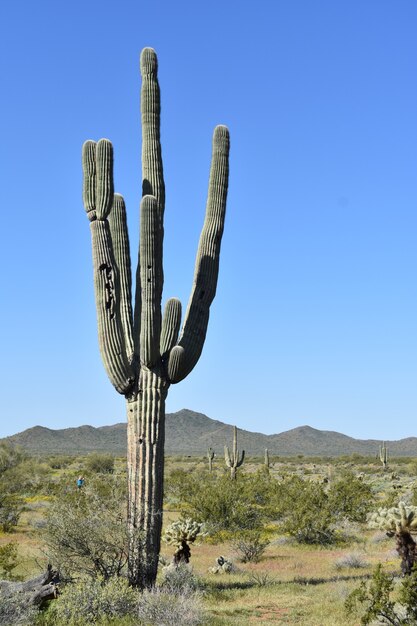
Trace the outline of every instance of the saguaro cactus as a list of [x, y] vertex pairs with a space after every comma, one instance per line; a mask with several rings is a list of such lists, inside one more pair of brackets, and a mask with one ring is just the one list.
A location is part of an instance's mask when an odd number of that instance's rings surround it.
[[114, 387], [126, 397], [128, 428], [128, 524], [130, 541], [128, 565], [130, 584], [141, 587], [151, 586], [156, 579], [162, 524], [163, 468], [165, 428], [165, 401], [170, 384], [178, 383], [187, 376], [197, 363], [205, 340], [211, 303], [215, 295], [218, 275], [220, 247], [224, 223], [228, 181], [229, 132], [225, 126], [217, 126], [214, 131], [206, 215], [197, 253], [193, 285], [181, 332], [181, 303], [174, 298], [168, 300], [162, 317], [161, 304], [163, 281], [162, 251], [165, 197], [160, 138], [160, 92], [157, 77], [157, 58], [154, 49], [146, 48], [142, 51], [140, 63], [142, 77], [141, 100], [142, 128], [142, 198], [140, 210], [140, 240], [134, 308], [132, 304], [131, 267], [124, 199], [113, 191], [113, 149], [109, 140], [87, 141], [83, 147], [83, 197], [91, 229], [95, 291], [100, 349], [105, 368]]
[[231, 454], [229, 449], [226, 445], [224, 449], [225, 455], [225, 459], [226, 465], [230, 468], [231, 472], [231, 478], [236, 480], [236, 474], [237, 470], [243, 463], [246, 451], [242, 450], [241, 458], [239, 460], [239, 451], [237, 445], [237, 429], [238, 428], [234, 427], [233, 436], [233, 449]]
[[212, 472], [213, 466], [213, 460], [215, 455], [214, 451], [210, 446], [207, 451], [207, 455], [209, 464], [209, 471]]
[[385, 471], [388, 467], [388, 445], [387, 447], [384, 441], [381, 446], [379, 448], [379, 458], [383, 466], [383, 468]]
[[265, 448], [264, 457], [264, 464], [265, 468], [269, 470], [270, 466], [270, 461], [269, 452], [268, 448]]

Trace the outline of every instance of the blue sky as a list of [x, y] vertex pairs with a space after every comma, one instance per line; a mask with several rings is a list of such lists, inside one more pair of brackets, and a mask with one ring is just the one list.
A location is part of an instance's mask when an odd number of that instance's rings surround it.
[[417, 434], [417, 283], [416, 279], [417, 133], [416, 31], [417, 6], [414, 0], [329, 0], [193, 1], [189, 0], [140, 2], [131, 0], [58, 3], [47, 0], [1, 3], [1, 130], [2, 214], [0, 339], [1, 347], [0, 437], [40, 424], [54, 429], [89, 423], [96, 426], [124, 421], [124, 400], [111, 388], [101, 363], [97, 343], [89, 228], [81, 200], [81, 145], [87, 138], [109, 137], [115, 146], [115, 188], [126, 197], [131, 241], [136, 258], [140, 181], [139, 54], [144, 46], [153, 46], [158, 54], [162, 104], [162, 145], [167, 194], [164, 261], [165, 278], [164, 297], [178, 296], [185, 307], [192, 282], [195, 254], [204, 214], [213, 126], [227, 123], [231, 132], [230, 188], [218, 288], [202, 358], [188, 378], [170, 389], [166, 409], [171, 412], [186, 407], [249, 430], [274, 433], [305, 424], [362, 438], [394, 439]]

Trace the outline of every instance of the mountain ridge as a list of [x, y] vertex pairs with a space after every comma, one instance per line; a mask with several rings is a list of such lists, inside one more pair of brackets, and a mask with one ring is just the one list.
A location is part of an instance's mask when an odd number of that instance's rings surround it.
[[[240, 449], [245, 449], [246, 455], [261, 456], [267, 447], [271, 455], [289, 456], [301, 455], [310, 456], [338, 456], [356, 454], [367, 456], [376, 456], [381, 441], [374, 439], [360, 440], [335, 431], [319, 430], [306, 424], [280, 433], [267, 435], [238, 428], [238, 444]], [[33, 454], [85, 454], [93, 451], [108, 452], [118, 455], [126, 455], [126, 422], [98, 427], [87, 425], [62, 429], [52, 429], [38, 425], [16, 434], [0, 440], [10, 442], [20, 446]], [[170, 455], [188, 455], [205, 454], [208, 447], [212, 447], [219, 457], [223, 454], [224, 445], [231, 445], [233, 433], [233, 426], [188, 409], [166, 414], [166, 453]], [[391, 456], [417, 456], [417, 437], [408, 437], [403, 439], [386, 442]]]

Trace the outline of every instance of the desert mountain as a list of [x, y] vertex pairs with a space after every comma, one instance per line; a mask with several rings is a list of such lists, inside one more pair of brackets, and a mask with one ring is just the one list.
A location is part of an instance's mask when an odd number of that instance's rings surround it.
[[[355, 454], [375, 456], [381, 442], [377, 440], [358, 440], [336, 432], [319, 430], [308, 426], [301, 426], [279, 434], [267, 435], [238, 429], [239, 449], [245, 449], [247, 455], [261, 456], [267, 447], [271, 455], [291, 456], [300, 454], [308, 456], [337, 456]], [[108, 452], [123, 456], [126, 452], [126, 423], [120, 423], [110, 426], [97, 427], [85, 426], [57, 430], [36, 426], [7, 438], [11, 442], [20, 446], [34, 454], [46, 453], [83, 454], [93, 451]], [[231, 445], [233, 430], [232, 426], [187, 409], [166, 415], [166, 452], [170, 455], [188, 455], [205, 454], [210, 445], [219, 456], [223, 454], [224, 445]], [[387, 442], [391, 456], [417, 456], [417, 438], [411, 437], [402, 440]]]

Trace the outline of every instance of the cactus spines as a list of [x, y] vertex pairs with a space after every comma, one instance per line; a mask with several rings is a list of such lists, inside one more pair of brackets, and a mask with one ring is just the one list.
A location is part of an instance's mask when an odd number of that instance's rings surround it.
[[381, 446], [380, 444], [379, 451], [379, 458], [383, 466], [383, 468], [385, 471], [388, 467], [388, 445], [387, 447], [384, 441]]
[[407, 505], [401, 501], [397, 507], [387, 508], [381, 508], [369, 516], [368, 523], [371, 528], [377, 528], [386, 531], [388, 536], [395, 536], [396, 540], [396, 549], [402, 560], [401, 565], [402, 572], [405, 576], [411, 574], [414, 564], [417, 560], [416, 543], [412, 537], [412, 533], [417, 533], [417, 507]]
[[243, 463], [245, 455], [245, 451], [243, 449], [239, 460], [239, 451], [237, 445], [237, 429], [235, 425], [233, 432], [233, 448], [231, 453], [226, 445], [224, 450], [225, 454], [225, 459], [226, 465], [230, 468], [231, 474], [231, 479], [236, 479], [237, 468], [239, 468]]
[[167, 527], [164, 534], [163, 539], [168, 545], [173, 545], [176, 549], [174, 553], [173, 561], [175, 565], [179, 565], [181, 562], [185, 563], [189, 563], [191, 552], [189, 544], [194, 543], [198, 536], [202, 537], [206, 534], [204, 531], [204, 524], [189, 518], [177, 520]]
[[160, 93], [157, 75], [158, 64], [155, 50], [146, 47], [142, 52], [140, 62], [142, 78], [141, 99], [142, 127], [142, 190], [139, 257], [136, 273], [135, 303], [132, 308], [132, 283], [130, 253], [124, 199], [113, 190], [113, 147], [106, 138], [96, 142], [89, 140], [83, 145], [83, 198], [92, 234], [93, 266], [100, 349], [105, 368], [112, 384], [127, 399], [128, 439], [128, 520], [129, 542], [128, 574], [130, 583], [141, 588], [152, 586], [156, 578], [162, 527], [163, 462], [165, 431], [165, 401], [170, 384], [179, 382], [193, 369], [202, 351], [208, 323], [210, 305], [216, 292], [221, 238], [224, 224], [228, 179], [229, 132], [225, 126], [218, 126], [214, 132], [206, 216], [199, 243], [192, 290], [181, 333], [181, 303], [175, 297], [168, 300], [162, 317], [161, 306], [163, 282], [163, 218], [165, 206], [165, 191], [160, 140]]
[[209, 464], [209, 471], [212, 472], [213, 466], [213, 460], [215, 455], [214, 451], [210, 446], [207, 451], [207, 455]]

